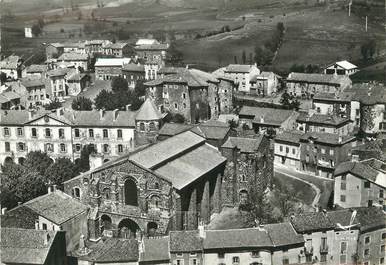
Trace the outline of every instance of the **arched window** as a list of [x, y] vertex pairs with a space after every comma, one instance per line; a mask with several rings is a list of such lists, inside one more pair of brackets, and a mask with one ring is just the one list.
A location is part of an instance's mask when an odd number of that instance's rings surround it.
[[159, 189], [159, 184], [160, 183], [156, 182], [154, 184], [154, 189]]
[[131, 179], [130, 178], [126, 180], [124, 185], [125, 197], [125, 204], [128, 205], [138, 206], [138, 205], [137, 186], [135, 182]]
[[142, 121], [140, 124], [140, 131], [145, 131], [145, 125]]
[[108, 130], [107, 129], [103, 129], [103, 138], [108, 138], [109, 137], [108, 134]]
[[112, 221], [110, 217], [106, 215], [102, 215], [100, 221], [101, 231], [103, 234], [103, 231], [107, 229], [108, 230], [112, 228]]
[[65, 153], [66, 151], [66, 145], [63, 143], [61, 143], [60, 146], [60, 152]]
[[150, 122], [149, 125], [150, 132], [151, 131], [156, 131], [156, 127], [154, 122]]
[[103, 191], [104, 199], [109, 200], [110, 198], [110, 188], [107, 188], [103, 189]]
[[247, 204], [248, 200], [248, 192], [245, 190], [241, 190], [239, 194], [240, 205], [241, 204]]
[[51, 137], [51, 129], [47, 128], [45, 130], [45, 137], [49, 137], [47, 138]]
[[153, 222], [149, 222], [147, 225], [147, 231], [149, 236], [155, 236], [157, 231], [158, 227], [157, 223]]
[[72, 196], [75, 198], [80, 199], [81, 195], [81, 191], [79, 187], [74, 187], [72, 191]]
[[59, 138], [63, 139], [65, 137], [64, 130], [65, 129], [61, 128], [59, 130]]
[[118, 153], [122, 153], [123, 151], [123, 146], [124, 145], [120, 144], [118, 146]]
[[161, 201], [159, 196], [155, 195], [153, 195], [152, 197], [151, 195], [150, 202], [150, 208], [154, 209], [158, 209], [160, 207], [160, 203]]

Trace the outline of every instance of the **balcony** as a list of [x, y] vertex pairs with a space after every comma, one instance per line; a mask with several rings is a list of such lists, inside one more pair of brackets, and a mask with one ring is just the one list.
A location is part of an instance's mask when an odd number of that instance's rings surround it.
[[324, 254], [327, 253], [328, 253], [328, 246], [326, 245], [321, 245], [320, 248], [320, 253]]

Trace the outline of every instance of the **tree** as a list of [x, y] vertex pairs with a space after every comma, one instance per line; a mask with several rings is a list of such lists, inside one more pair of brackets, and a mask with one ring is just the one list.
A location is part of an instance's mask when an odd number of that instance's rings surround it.
[[57, 99], [53, 100], [55, 101], [50, 102], [50, 103], [45, 105], [44, 108], [47, 110], [54, 110], [62, 107], [62, 103]]
[[278, 22], [277, 25], [277, 27], [276, 27], [279, 33], [280, 31], [281, 35], [281, 37], [284, 33], [285, 28], [283, 22]]
[[79, 97], [78, 97], [72, 101], [72, 105], [71, 105], [73, 110], [84, 111], [91, 111], [92, 109], [92, 102], [89, 98], [81, 97], [83, 96]]
[[55, 184], [61, 187], [63, 182], [68, 180], [76, 176], [78, 173], [74, 163], [69, 159], [67, 158], [58, 158], [56, 161], [47, 168], [45, 174], [46, 178], [51, 184]]
[[247, 61], [246, 54], [245, 50], [244, 49], [242, 52], [242, 64], [246, 64], [246, 59]]
[[42, 30], [38, 24], [33, 24], [31, 30], [33, 35], [35, 36], [39, 36], [42, 32]]
[[238, 64], [237, 57], [238, 56], [234, 55], [234, 64]]
[[114, 94], [111, 92], [106, 91], [108, 90], [103, 89], [97, 96], [94, 101], [95, 101], [95, 105], [97, 109], [103, 109], [110, 110], [114, 110], [116, 105], [115, 102]]
[[115, 93], [126, 92], [128, 89], [128, 84], [127, 80], [122, 77], [118, 76], [112, 79], [111, 84], [112, 91]]
[[[166, 58], [165, 60], [167, 65], [172, 66], [178, 66], [182, 65], [183, 59], [183, 53], [178, 49], [176, 43], [172, 41], [167, 52]], [[200, 38], [202, 36], [199, 34], [197, 34], [196, 38]]]
[[282, 95], [280, 99], [280, 104], [281, 104], [287, 109], [293, 109], [298, 110], [300, 106], [300, 102], [295, 98], [289, 94], [288, 93], [286, 90]]
[[39, 151], [32, 151], [27, 154], [26, 159], [24, 163], [24, 166], [32, 171], [35, 171], [44, 177], [45, 171], [53, 162], [53, 161], [46, 153]]
[[144, 80], [138, 80], [136, 83], [134, 90], [135, 94], [139, 97], [145, 96], [146, 92], [146, 88], [144, 84]]
[[136, 93], [132, 93], [131, 102], [130, 110], [135, 111], [139, 109], [142, 105], [145, 102], [141, 99], [140, 99]]
[[75, 161], [76, 169], [77, 172], [85, 172], [89, 170], [90, 170], [90, 165], [89, 158], [90, 154], [94, 152], [94, 147], [91, 145], [84, 145], [82, 149], [80, 154], [80, 158]]
[[182, 114], [176, 113], [177, 114], [172, 114], [172, 118], [171, 121], [175, 123], [181, 123], [181, 124], [185, 122], [185, 118]]

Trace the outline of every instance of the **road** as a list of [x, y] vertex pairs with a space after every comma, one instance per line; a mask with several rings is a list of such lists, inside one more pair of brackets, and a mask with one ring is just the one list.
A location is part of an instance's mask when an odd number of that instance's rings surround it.
[[333, 180], [318, 177], [302, 173], [292, 169], [286, 167], [279, 164], [274, 164], [275, 171], [284, 175], [303, 182], [310, 186], [315, 192], [315, 196], [312, 202], [311, 206], [316, 210], [321, 206], [323, 208], [327, 208], [328, 201], [332, 191], [333, 184]]

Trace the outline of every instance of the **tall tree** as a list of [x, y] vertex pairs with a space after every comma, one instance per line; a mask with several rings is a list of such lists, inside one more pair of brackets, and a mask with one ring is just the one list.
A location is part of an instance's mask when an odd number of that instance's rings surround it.
[[113, 92], [115, 93], [119, 93], [126, 92], [128, 89], [128, 84], [127, 80], [122, 77], [118, 76], [119, 77], [114, 77], [111, 82], [111, 87]]
[[246, 64], [247, 58], [246, 57], [246, 53], [244, 49], [242, 52], [242, 64]]
[[39, 151], [32, 151], [27, 154], [24, 164], [25, 167], [33, 171], [35, 171], [44, 177], [45, 171], [53, 162], [53, 161], [46, 153]]
[[51, 184], [55, 184], [62, 188], [63, 182], [68, 180], [76, 176], [78, 173], [74, 164], [70, 159], [66, 158], [58, 158], [56, 161], [47, 168], [45, 174], [46, 178]]
[[83, 96], [79, 97], [78, 97], [73, 100], [71, 105], [73, 110], [84, 111], [88, 111], [92, 110], [92, 102], [89, 98], [81, 97]]

